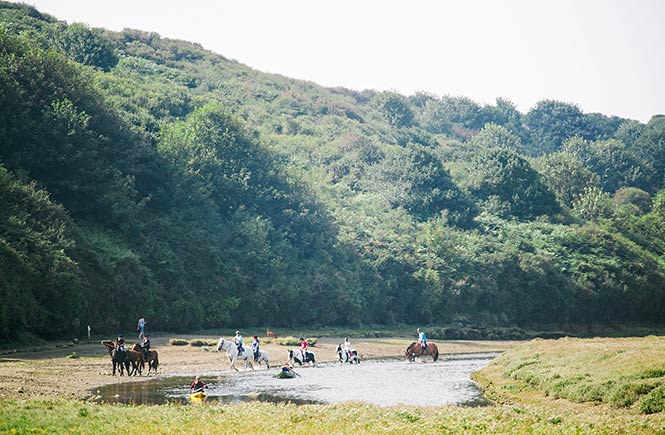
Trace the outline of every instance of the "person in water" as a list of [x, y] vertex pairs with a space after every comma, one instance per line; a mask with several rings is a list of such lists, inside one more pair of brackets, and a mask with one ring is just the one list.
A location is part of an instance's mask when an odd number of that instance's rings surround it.
[[201, 380], [199, 375], [197, 375], [194, 382], [193, 381], [190, 387], [190, 391], [191, 393], [195, 393], [202, 392], [204, 388], [207, 388], [207, 385], [202, 381]]

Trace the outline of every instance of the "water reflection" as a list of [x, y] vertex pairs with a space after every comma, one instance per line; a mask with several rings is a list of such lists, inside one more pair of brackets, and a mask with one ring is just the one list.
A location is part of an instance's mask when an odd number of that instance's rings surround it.
[[[298, 404], [315, 403], [332, 403], [355, 401], [385, 406], [399, 404], [422, 405], [434, 405], [457, 404], [469, 406], [487, 405], [487, 401], [470, 377], [472, 373], [486, 366], [496, 354], [473, 354], [444, 357], [440, 362], [409, 363], [403, 360], [383, 360], [365, 361], [359, 365], [341, 365], [334, 363], [322, 364], [315, 368], [295, 369], [300, 376], [292, 379], [275, 379], [276, 370], [264, 370], [234, 374], [204, 374], [203, 377], [208, 386], [206, 403], [233, 403], [251, 401], [285, 402]], [[189, 403], [189, 384], [193, 377], [161, 377], [142, 382], [112, 384], [99, 389], [100, 401], [138, 405], [174, 403]]]

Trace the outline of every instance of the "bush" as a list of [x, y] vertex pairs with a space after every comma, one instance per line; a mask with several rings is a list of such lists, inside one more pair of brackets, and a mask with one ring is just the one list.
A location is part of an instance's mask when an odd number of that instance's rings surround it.
[[[280, 345], [287, 346], [300, 346], [299, 338], [291, 336], [283, 337], [274, 340], [274, 342]], [[307, 338], [306, 340], [309, 346], [315, 347], [318, 340], [317, 338]]]
[[174, 346], [184, 346], [189, 344], [189, 341], [187, 340], [176, 338], [171, 338], [173, 339], [169, 339], [168, 344]]
[[662, 385], [652, 390], [648, 395], [642, 397], [639, 402], [639, 411], [645, 414], [650, 414], [665, 411], [665, 385]]
[[216, 346], [217, 342], [217, 340], [211, 339], [193, 339], [189, 341], [189, 345], [195, 347], [212, 346]]

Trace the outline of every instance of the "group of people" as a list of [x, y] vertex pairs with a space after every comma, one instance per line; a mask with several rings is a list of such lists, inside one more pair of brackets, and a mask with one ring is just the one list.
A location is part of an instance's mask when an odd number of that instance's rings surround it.
[[[139, 348], [143, 354], [145, 359], [149, 359], [150, 355], [150, 346], [151, 346], [149, 337], [145, 333], [145, 326], [147, 323], [143, 315], [138, 319], [137, 330], [139, 333], [138, 339], [142, 341], [139, 344]], [[116, 341], [116, 347], [119, 352], [123, 352], [123, 354], [127, 352], [127, 348], [125, 342], [123, 334], [118, 334]]]
[[[260, 342], [257, 335], [254, 335], [252, 340], [251, 349], [253, 353], [254, 360], [257, 361], [259, 357], [260, 353]], [[242, 355], [245, 350], [243, 344], [243, 338], [239, 331], [236, 331], [234, 338], [234, 343], [236, 344], [238, 351], [238, 355]]]
[[[201, 391], [208, 386], [201, 380], [200, 375], [197, 375], [194, 382], [190, 386], [191, 393], [203, 392]], [[254, 359], [258, 360], [260, 342], [258, 336], [254, 335], [253, 338], [251, 349], [254, 355]], [[418, 336], [417, 342], [425, 349], [427, 348], [427, 338], [425, 332], [418, 328], [416, 329]], [[239, 331], [236, 331], [234, 342], [238, 349], [239, 355], [244, 351], [243, 342], [243, 338]], [[299, 348], [304, 361], [308, 348], [308, 342], [302, 337], [299, 338], [300, 348]], [[348, 357], [350, 357], [352, 349], [350, 339], [345, 336], [343, 350], [345, 351]], [[282, 366], [281, 371], [285, 373], [292, 373], [293, 369], [288, 362]]]

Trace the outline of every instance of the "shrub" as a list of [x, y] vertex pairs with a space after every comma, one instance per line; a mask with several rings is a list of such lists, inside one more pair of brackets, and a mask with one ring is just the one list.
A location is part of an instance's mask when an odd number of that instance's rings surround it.
[[184, 346], [189, 344], [189, 341], [184, 339], [174, 338], [170, 339], [169, 339], [168, 343], [173, 346]]
[[189, 345], [195, 347], [211, 346], [215, 346], [217, 344], [217, 340], [211, 339], [193, 339], [189, 341]]
[[650, 414], [660, 412], [665, 410], [665, 385], [662, 385], [652, 390], [648, 395], [642, 397], [639, 402], [639, 411], [645, 414]]

